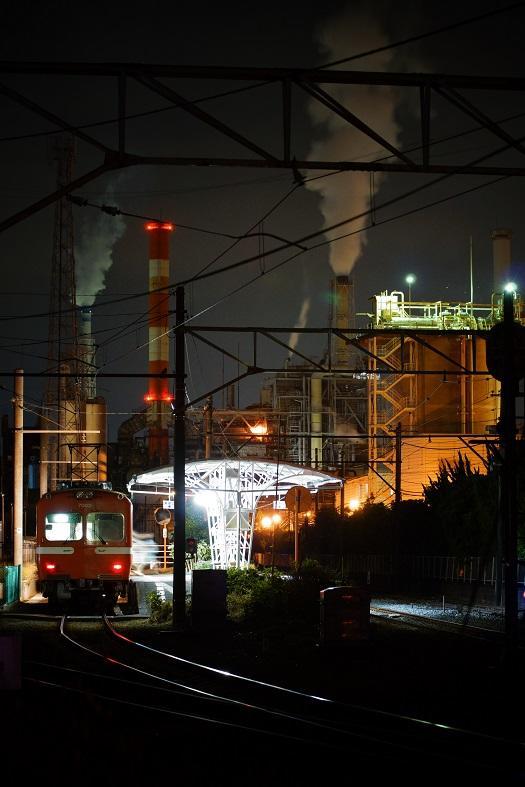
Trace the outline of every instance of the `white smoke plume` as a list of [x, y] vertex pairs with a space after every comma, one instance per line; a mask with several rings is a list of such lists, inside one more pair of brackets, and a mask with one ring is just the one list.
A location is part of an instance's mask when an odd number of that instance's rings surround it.
[[[318, 140], [311, 148], [309, 158], [333, 160], [372, 160], [389, 155], [388, 151], [314, 99], [309, 104], [310, 115], [317, 129]], [[400, 128], [395, 118], [396, 105], [399, 99], [398, 91], [395, 87], [369, 86], [325, 85], [323, 89], [395, 147], [399, 145]], [[327, 22], [321, 32], [319, 41], [323, 62], [330, 62], [388, 44], [387, 38], [378, 25], [377, 19], [348, 6], [343, 12]], [[375, 173], [372, 186], [369, 173], [348, 172], [307, 182], [306, 186], [320, 194], [325, 227], [367, 210], [370, 206], [371, 193], [375, 195], [384, 176]], [[361, 254], [366, 241], [366, 231], [330, 244], [330, 264], [336, 275], [348, 275]], [[384, 51], [347, 67], [367, 70], [388, 71], [393, 56], [392, 51]], [[355, 230], [369, 223], [369, 217], [343, 226], [327, 237], [333, 237]], [[345, 63], [335, 68], [346, 69]]]
[[[113, 248], [116, 242], [123, 236], [125, 229], [124, 219], [120, 216], [113, 216], [103, 212], [85, 208], [86, 213], [83, 217], [77, 236], [78, 240], [75, 246], [75, 254], [77, 305], [82, 306], [88, 306], [92, 305], [97, 294], [105, 288], [105, 276], [113, 262]], [[113, 189], [107, 188], [101, 203], [113, 206], [115, 205]]]
[[[304, 328], [306, 325], [311, 304], [311, 298], [306, 298], [302, 304], [298, 320], [297, 328]], [[292, 351], [297, 348], [298, 341], [301, 334], [295, 332], [290, 335], [290, 338], [288, 344]], [[293, 360], [294, 355], [291, 351], [288, 357]]]

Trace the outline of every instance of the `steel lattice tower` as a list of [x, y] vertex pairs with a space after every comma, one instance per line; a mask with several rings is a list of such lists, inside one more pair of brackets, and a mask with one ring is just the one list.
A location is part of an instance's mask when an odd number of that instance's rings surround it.
[[[66, 196], [56, 202], [55, 210], [51, 278], [49, 325], [48, 334], [48, 371], [61, 376], [48, 378], [45, 400], [47, 420], [44, 427], [77, 430], [81, 429], [82, 391], [77, 375], [81, 363], [79, 359], [73, 220], [72, 205]], [[47, 455], [49, 462], [48, 481], [50, 488], [55, 488], [57, 481], [68, 478], [69, 466], [69, 444], [79, 442], [79, 435], [50, 435], [47, 440], [47, 450], [42, 451], [43, 457]], [[71, 183], [75, 151], [72, 137], [63, 135], [56, 139], [51, 150], [51, 157], [57, 168], [57, 189]]]

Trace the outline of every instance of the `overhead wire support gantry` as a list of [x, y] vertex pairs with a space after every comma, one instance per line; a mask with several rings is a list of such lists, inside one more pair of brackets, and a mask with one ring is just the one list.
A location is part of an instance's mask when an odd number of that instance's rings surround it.
[[[98, 165], [42, 198], [0, 221], [1, 232], [108, 172], [139, 165], [262, 168], [288, 169], [297, 177], [299, 170], [318, 171], [350, 171], [442, 175], [525, 176], [525, 139], [511, 135], [472, 101], [470, 93], [506, 93], [519, 96], [525, 91], [525, 78], [508, 77], [394, 73], [323, 69], [186, 66], [127, 63], [72, 63], [0, 62], [0, 96], [40, 117], [57, 129], [43, 134], [67, 132], [102, 156]], [[374, 161], [350, 160], [314, 160], [298, 158], [293, 152], [299, 129], [291, 107], [302, 92], [382, 147], [386, 155]], [[419, 127], [420, 146], [416, 156], [395, 146], [355, 111], [341, 104], [329, 91], [341, 85], [395, 87], [401, 91], [418, 91], [420, 96]], [[76, 94], [85, 88], [85, 77], [102, 79], [115, 94], [115, 110], [111, 118], [80, 126], [20, 92], [20, 81], [38, 75], [59, 86], [61, 77], [67, 77]], [[176, 134], [172, 138], [170, 155], [157, 156], [154, 150], [139, 154], [129, 148], [127, 122], [135, 117], [150, 118], [153, 124], [161, 110], [167, 125], [169, 110], [178, 110], [189, 115], [212, 132], [201, 155], [191, 155], [177, 147]], [[472, 161], [458, 161], [451, 152], [447, 161], [434, 162], [431, 157], [433, 101], [436, 97], [454, 107], [455, 111], [498, 140], [498, 147]], [[237, 130], [235, 118], [250, 115], [250, 101], [257, 101], [259, 88], [269, 88], [270, 100], [275, 102], [275, 116], [281, 118], [280, 130], [268, 144]], [[169, 103], [158, 109], [135, 113], [129, 111], [129, 86], [137, 84]], [[222, 83], [229, 88], [198, 99], [187, 98], [175, 84], [175, 79], [199, 86]], [[234, 97], [234, 110], [229, 118], [222, 119], [202, 107], [206, 102], [227, 96]], [[108, 144], [97, 138], [91, 129], [107, 125], [116, 127], [114, 144]], [[216, 156], [217, 135], [229, 141], [232, 154]], [[509, 151], [514, 157], [503, 163], [487, 163]], [[7, 82], [12, 75], [17, 77], [17, 90]], [[236, 155], [241, 148], [245, 156]], [[468, 99], [461, 91], [469, 91]]]

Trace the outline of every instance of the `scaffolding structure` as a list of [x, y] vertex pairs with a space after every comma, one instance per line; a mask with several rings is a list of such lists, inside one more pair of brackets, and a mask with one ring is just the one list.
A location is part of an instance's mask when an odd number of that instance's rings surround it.
[[[421, 482], [428, 482], [428, 469], [437, 465], [440, 459], [454, 459], [459, 449], [466, 450], [466, 438], [474, 434], [493, 433], [499, 416], [499, 383], [489, 374], [486, 364], [484, 342], [476, 341], [476, 334], [464, 333], [469, 330], [487, 330], [502, 319], [502, 296], [496, 294], [489, 305], [458, 302], [406, 302], [402, 292], [394, 291], [374, 296], [373, 327], [383, 331], [368, 338], [368, 410], [369, 496], [379, 502], [385, 502], [392, 496], [395, 483], [395, 463], [400, 460], [404, 465], [405, 497], [421, 497]], [[399, 424], [404, 436], [431, 432], [445, 435], [433, 448], [432, 463], [424, 464], [422, 447], [406, 439], [396, 460], [395, 430]], [[523, 310], [518, 297], [515, 302], [515, 319], [520, 320]], [[486, 376], [464, 373], [468, 369], [487, 372]], [[458, 336], [441, 333], [458, 330]], [[429, 374], [417, 375], [417, 370], [425, 370]], [[413, 481], [405, 482], [412, 475]]]

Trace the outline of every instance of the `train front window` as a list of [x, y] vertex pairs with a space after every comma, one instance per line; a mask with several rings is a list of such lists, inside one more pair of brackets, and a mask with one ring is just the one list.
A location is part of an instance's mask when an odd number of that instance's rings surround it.
[[124, 540], [124, 516], [120, 513], [108, 513], [96, 512], [87, 514], [87, 520], [86, 539], [90, 542], [104, 543], [117, 541], [119, 542]]
[[71, 512], [65, 513], [59, 513], [47, 514], [45, 520], [45, 538], [49, 541], [79, 541], [82, 537], [82, 521], [80, 513]]

